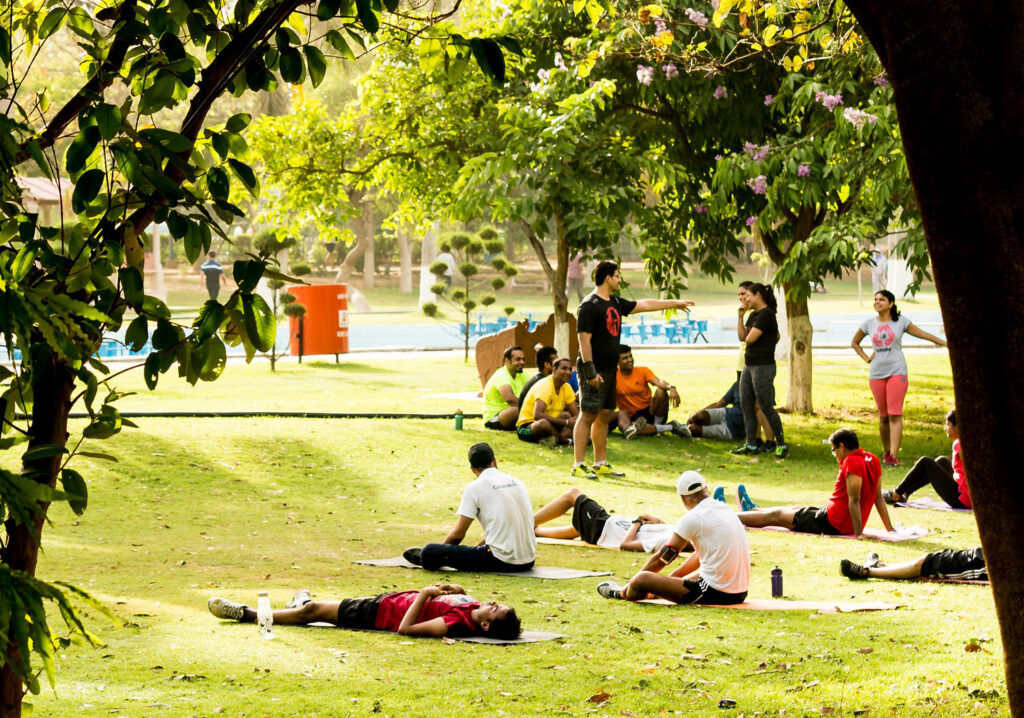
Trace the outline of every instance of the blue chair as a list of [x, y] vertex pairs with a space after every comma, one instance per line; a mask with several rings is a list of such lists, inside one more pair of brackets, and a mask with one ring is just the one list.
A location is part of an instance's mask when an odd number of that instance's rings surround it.
[[705, 343], [709, 343], [709, 341], [704, 333], [708, 328], [708, 320], [698, 320], [692, 322], [693, 327], [692, 329], [695, 333], [692, 338], [691, 343], [696, 343], [699, 338], [704, 338]]

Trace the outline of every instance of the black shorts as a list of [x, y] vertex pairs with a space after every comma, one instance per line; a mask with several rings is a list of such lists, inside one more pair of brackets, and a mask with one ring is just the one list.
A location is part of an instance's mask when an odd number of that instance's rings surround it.
[[967, 550], [960, 550], [946, 549], [926, 555], [921, 571], [923, 577], [952, 579], [957, 580], [988, 580], [987, 568], [981, 547]]
[[497, 414], [496, 416], [484, 423], [484, 427], [488, 429], [500, 431], [511, 431], [515, 430], [515, 426], [507, 428], [502, 425], [499, 420]]
[[631, 415], [629, 419], [631, 423], [636, 421], [640, 417], [644, 418], [649, 425], [655, 424], [655, 418], [651, 412], [649, 406]]
[[617, 398], [616, 389], [616, 372], [605, 373], [599, 372], [603, 382], [596, 388], [589, 385], [583, 375], [582, 368], [578, 366], [578, 375], [580, 379], [580, 407], [583, 412], [597, 413], [602, 410], [615, 411]]
[[351, 599], [342, 599], [339, 606], [336, 624], [342, 628], [371, 630], [375, 628], [375, 621], [380, 601], [391, 593], [383, 593], [373, 597], [367, 597]]
[[826, 535], [841, 535], [841, 532], [838, 530], [828, 521], [826, 508], [810, 507], [802, 507], [796, 513], [793, 520], [794, 530], [803, 533]]
[[590, 544], [596, 545], [603, 531], [606, 521], [610, 516], [604, 508], [594, 500], [581, 493], [575, 501], [572, 518], [572, 525], [579, 533], [583, 541]]
[[517, 437], [523, 441], [531, 443], [538, 443], [543, 437], [534, 435], [531, 429], [532, 424], [524, 424], [516, 428]]
[[731, 605], [742, 603], [746, 598], [748, 592], [736, 593], [726, 593], [709, 586], [702, 577], [695, 581], [684, 579], [683, 583], [689, 594], [679, 603], [683, 605], [695, 604], [714, 605]]

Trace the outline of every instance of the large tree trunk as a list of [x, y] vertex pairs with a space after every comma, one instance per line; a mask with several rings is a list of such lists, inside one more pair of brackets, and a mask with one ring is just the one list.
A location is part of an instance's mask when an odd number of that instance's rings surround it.
[[[32, 422], [29, 449], [44, 444], [65, 445], [67, 438], [67, 424], [74, 378], [69, 369], [52, 358], [34, 367]], [[12, 569], [35, 575], [39, 550], [39, 546], [28, 527], [9, 517], [4, 526], [7, 536], [7, 545], [0, 550], [0, 559]], [[11, 664], [19, 659], [19, 650], [13, 641], [6, 649], [8, 661], [0, 671], [0, 716], [18, 718], [21, 714], [23, 687], [21, 680], [10, 668]], [[45, 483], [51, 487], [55, 485], [62, 456], [54, 456], [28, 463], [25, 467], [26, 472], [32, 472], [40, 483]], [[41, 536], [48, 504], [44, 506], [34, 522], [35, 535]]]
[[[354, 192], [351, 197], [354, 203], [362, 204], [363, 214], [354, 223], [357, 230], [356, 244], [349, 251], [339, 268], [335, 278], [335, 282], [350, 282], [352, 273], [359, 258], [366, 255], [364, 262], [364, 287], [372, 287], [373, 278], [372, 263], [369, 273], [366, 269], [367, 262], [372, 262], [372, 251], [367, 255], [373, 235], [372, 204], [365, 200], [365, 194], [361, 192]], [[366, 284], [366, 274], [370, 277], [369, 284]], [[371, 219], [367, 220], [368, 215]]]
[[398, 249], [400, 262], [399, 285], [399, 291], [403, 294], [411, 294], [413, 290], [412, 281], [412, 255], [409, 235], [400, 228], [396, 233], [396, 241]]
[[921, 212], [948, 341], [963, 450], [978, 527], [991, 579], [1004, 650], [1008, 697], [1012, 714], [1024, 717], [1024, 525], [1024, 482], [1019, 480], [1021, 448], [1024, 442], [1024, 293], [1024, 177], [1017, 159], [1024, 137], [1024, 4], [1017, 0], [940, 3], [924, 0], [894, 3], [877, 0], [847, 0], [885, 65], [893, 87], [910, 174]]
[[560, 356], [570, 357], [570, 349], [568, 301], [566, 290], [569, 255], [569, 247], [563, 220], [559, 214], [554, 217], [556, 228], [556, 249], [555, 266], [552, 267], [540, 240], [534, 233], [528, 223], [521, 219], [519, 221], [539, 260], [542, 269], [549, 285], [553, 304], [553, 312], [555, 320], [554, 333], [554, 345]]
[[375, 285], [375, 214], [373, 204], [368, 202], [363, 205], [363, 233], [366, 240], [364, 253], [363, 272], [363, 284], [364, 288], [373, 288]]
[[809, 317], [808, 302], [806, 298], [798, 299], [790, 299], [792, 285], [787, 283], [784, 287], [786, 316], [788, 325], [789, 355], [789, 383], [787, 407], [791, 412], [813, 412], [812, 391], [812, 327]]

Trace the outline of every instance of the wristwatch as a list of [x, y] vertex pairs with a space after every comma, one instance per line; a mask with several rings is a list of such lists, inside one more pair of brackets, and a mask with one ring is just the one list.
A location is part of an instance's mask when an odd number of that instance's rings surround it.
[[633, 519], [632, 523], [637, 524], [643, 524], [643, 518], [640, 516], [638, 516], [634, 519]]

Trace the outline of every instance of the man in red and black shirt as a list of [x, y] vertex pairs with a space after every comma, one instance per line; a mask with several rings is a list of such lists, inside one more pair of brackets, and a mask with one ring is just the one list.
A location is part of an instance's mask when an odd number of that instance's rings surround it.
[[893, 528], [881, 490], [881, 465], [877, 457], [859, 448], [859, 439], [852, 429], [840, 429], [830, 436], [832, 451], [840, 466], [833, 493], [825, 507], [797, 506], [756, 509], [739, 513], [740, 521], [747, 527], [779, 526], [804, 533], [839, 535], [850, 535], [860, 538], [874, 505], [886, 529], [891, 532]]
[[[491, 601], [481, 603], [466, 595], [465, 590], [457, 584], [436, 584], [418, 590], [381, 594], [377, 596], [336, 601], [310, 601], [308, 592], [303, 590], [296, 594], [296, 606], [274, 611], [272, 620], [279, 625], [306, 625], [319, 622], [332, 623], [342, 628], [387, 631], [411, 636], [455, 637], [479, 634], [505, 640], [517, 639], [520, 634], [520, 620], [514, 609]], [[210, 598], [208, 609], [217, 617], [246, 622], [256, 622], [256, 609], [221, 598]]]

